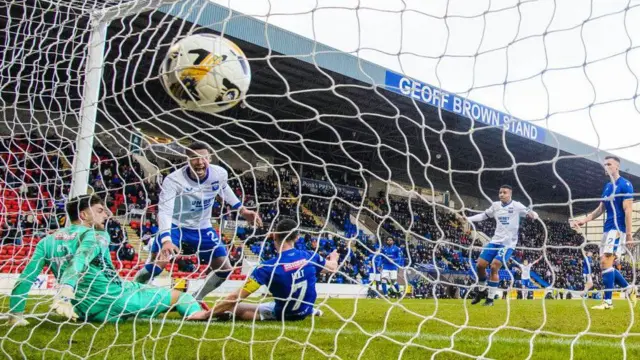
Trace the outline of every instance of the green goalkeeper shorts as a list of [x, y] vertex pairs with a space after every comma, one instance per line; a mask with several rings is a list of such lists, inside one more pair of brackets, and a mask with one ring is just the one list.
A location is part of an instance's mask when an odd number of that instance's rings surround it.
[[[130, 318], [151, 318], [168, 311], [171, 306], [171, 290], [154, 286], [133, 282], [127, 281], [122, 283], [123, 290], [120, 296], [114, 298], [105, 296], [96, 298], [90, 306], [76, 306], [75, 311], [87, 321], [104, 322], [116, 322]], [[88, 303], [83, 301], [84, 305]]]

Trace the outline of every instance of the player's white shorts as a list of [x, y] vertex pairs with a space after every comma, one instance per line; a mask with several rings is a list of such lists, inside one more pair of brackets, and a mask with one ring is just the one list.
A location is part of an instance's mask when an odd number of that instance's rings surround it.
[[612, 254], [619, 257], [625, 252], [624, 248], [626, 239], [625, 235], [616, 230], [611, 230], [604, 234], [600, 246], [600, 256], [607, 254]]
[[266, 303], [261, 303], [258, 308], [259, 318], [260, 316], [259, 320], [263, 321], [276, 320], [275, 306], [275, 302], [270, 302]]
[[593, 279], [592, 274], [583, 274], [583, 277], [585, 284], [589, 283], [593, 283]]
[[397, 280], [398, 271], [396, 270], [385, 270], [383, 269], [381, 274], [381, 278], [384, 279], [392, 280], [393, 281]]
[[376, 281], [380, 282], [381, 278], [381, 277], [380, 273], [369, 273], [369, 281], [371, 282]]

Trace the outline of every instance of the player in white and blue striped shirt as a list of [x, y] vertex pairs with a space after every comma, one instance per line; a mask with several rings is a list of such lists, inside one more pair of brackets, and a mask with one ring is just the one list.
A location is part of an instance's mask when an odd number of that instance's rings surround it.
[[250, 223], [254, 223], [258, 227], [262, 226], [262, 221], [257, 213], [244, 207], [228, 184], [228, 172], [222, 167], [210, 164], [210, 156], [209, 147], [203, 143], [195, 143], [188, 146], [189, 164], [173, 172], [164, 179], [159, 199], [158, 223], [160, 231], [151, 245], [150, 261], [137, 274], [135, 280], [145, 283], [161, 273], [172, 257], [180, 252], [197, 254], [203, 264], [209, 264], [211, 272], [202, 288], [194, 294], [197, 300], [201, 300], [225, 281], [232, 269], [228, 259], [225, 245], [220, 240], [220, 236], [211, 224], [212, 208], [217, 196], [234, 208]]

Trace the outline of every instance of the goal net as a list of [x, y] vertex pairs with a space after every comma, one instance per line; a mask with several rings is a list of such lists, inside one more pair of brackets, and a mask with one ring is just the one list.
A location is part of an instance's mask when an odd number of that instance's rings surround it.
[[[116, 1], [78, 0], [13, 0], [0, 3], [1, 40], [0, 98], [2, 102], [0, 204], [0, 307], [7, 324], [0, 329], [0, 349], [9, 358], [194, 358], [267, 359], [470, 358], [583, 359], [593, 357], [640, 358], [640, 329], [630, 293], [636, 282], [635, 260], [630, 250], [616, 257], [612, 309], [594, 311], [605, 295], [606, 281], [598, 258], [605, 216], [572, 230], [569, 219], [581, 219], [598, 206], [608, 178], [602, 167], [606, 156], [618, 155], [620, 175], [632, 185], [640, 186], [640, 168], [634, 132], [639, 117], [640, 11], [638, 2], [480, 1], [262, 1], [150, 0]], [[94, 244], [106, 253], [88, 258], [87, 268], [102, 268], [126, 291], [145, 271], [163, 233], [158, 214], [168, 175], [188, 165], [189, 145], [204, 141], [214, 164], [228, 171], [228, 186], [245, 208], [238, 209], [229, 196], [191, 206], [212, 209], [211, 223], [229, 268], [222, 271], [200, 255], [200, 241], [160, 266], [149, 285], [179, 299], [201, 292], [215, 275], [223, 280], [203, 299], [207, 307], [220, 306], [222, 298], [255, 281], [258, 264], [269, 261], [290, 270], [273, 237], [276, 225], [283, 219], [294, 219], [299, 236], [290, 246], [324, 260], [337, 252], [337, 272], [314, 270], [315, 291], [294, 281], [290, 297], [279, 298], [275, 275], [243, 302], [262, 306], [251, 321], [238, 315], [191, 322], [192, 306], [167, 307], [168, 298], [151, 298], [143, 311], [117, 310], [123, 293], [108, 301], [109, 319], [99, 317], [75, 298], [76, 323], [56, 314], [50, 307], [62, 287], [56, 276], [61, 264], [77, 264], [82, 251], [61, 257], [39, 245], [70, 227], [69, 200], [85, 194], [99, 195], [112, 215], [105, 224], [108, 240]], [[245, 54], [252, 73], [250, 89], [233, 108], [217, 114], [183, 110], [162, 86], [163, 63], [176, 42], [194, 34], [215, 34], [230, 40]], [[479, 257], [500, 225], [508, 225], [514, 208], [499, 192], [505, 184], [513, 188], [512, 199], [537, 212], [539, 219], [522, 219], [511, 256], [478, 272]], [[311, 292], [313, 314], [300, 321], [268, 320], [271, 301], [299, 307]], [[504, 214], [467, 226], [468, 220], [502, 199]], [[493, 272], [499, 278], [489, 293], [494, 305], [471, 304]], [[624, 224], [637, 230], [635, 202]], [[246, 210], [260, 214], [263, 227], [247, 220]], [[618, 274], [632, 285], [622, 289]], [[26, 289], [18, 299], [16, 283]], [[594, 288], [582, 292], [590, 278]]]

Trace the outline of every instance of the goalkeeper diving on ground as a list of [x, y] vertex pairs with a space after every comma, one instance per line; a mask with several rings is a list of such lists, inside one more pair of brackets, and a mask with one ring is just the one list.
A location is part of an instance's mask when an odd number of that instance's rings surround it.
[[204, 310], [192, 295], [173, 290], [122, 280], [119, 276], [111, 261], [109, 250], [109, 236], [103, 229], [110, 214], [98, 196], [82, 196], [68, 201], [67, 212], [71, 221], [71, 226], [57, 231], [41, 240], [36, 247], [34, 255], [15, 285], [10, 298], [10, 311], [9, 324], [16, 326], [29, 325], [23, 315], [29, 290], [45, 265], [49, 266], [61, 286], [51, 305], [53, 311], [72, 320], [107, 322], [115, 322], [133, 317], [145, 318], [153, 317], [173, 309], [177, 310], [186, 320], [208, 320], [211, 312]]

